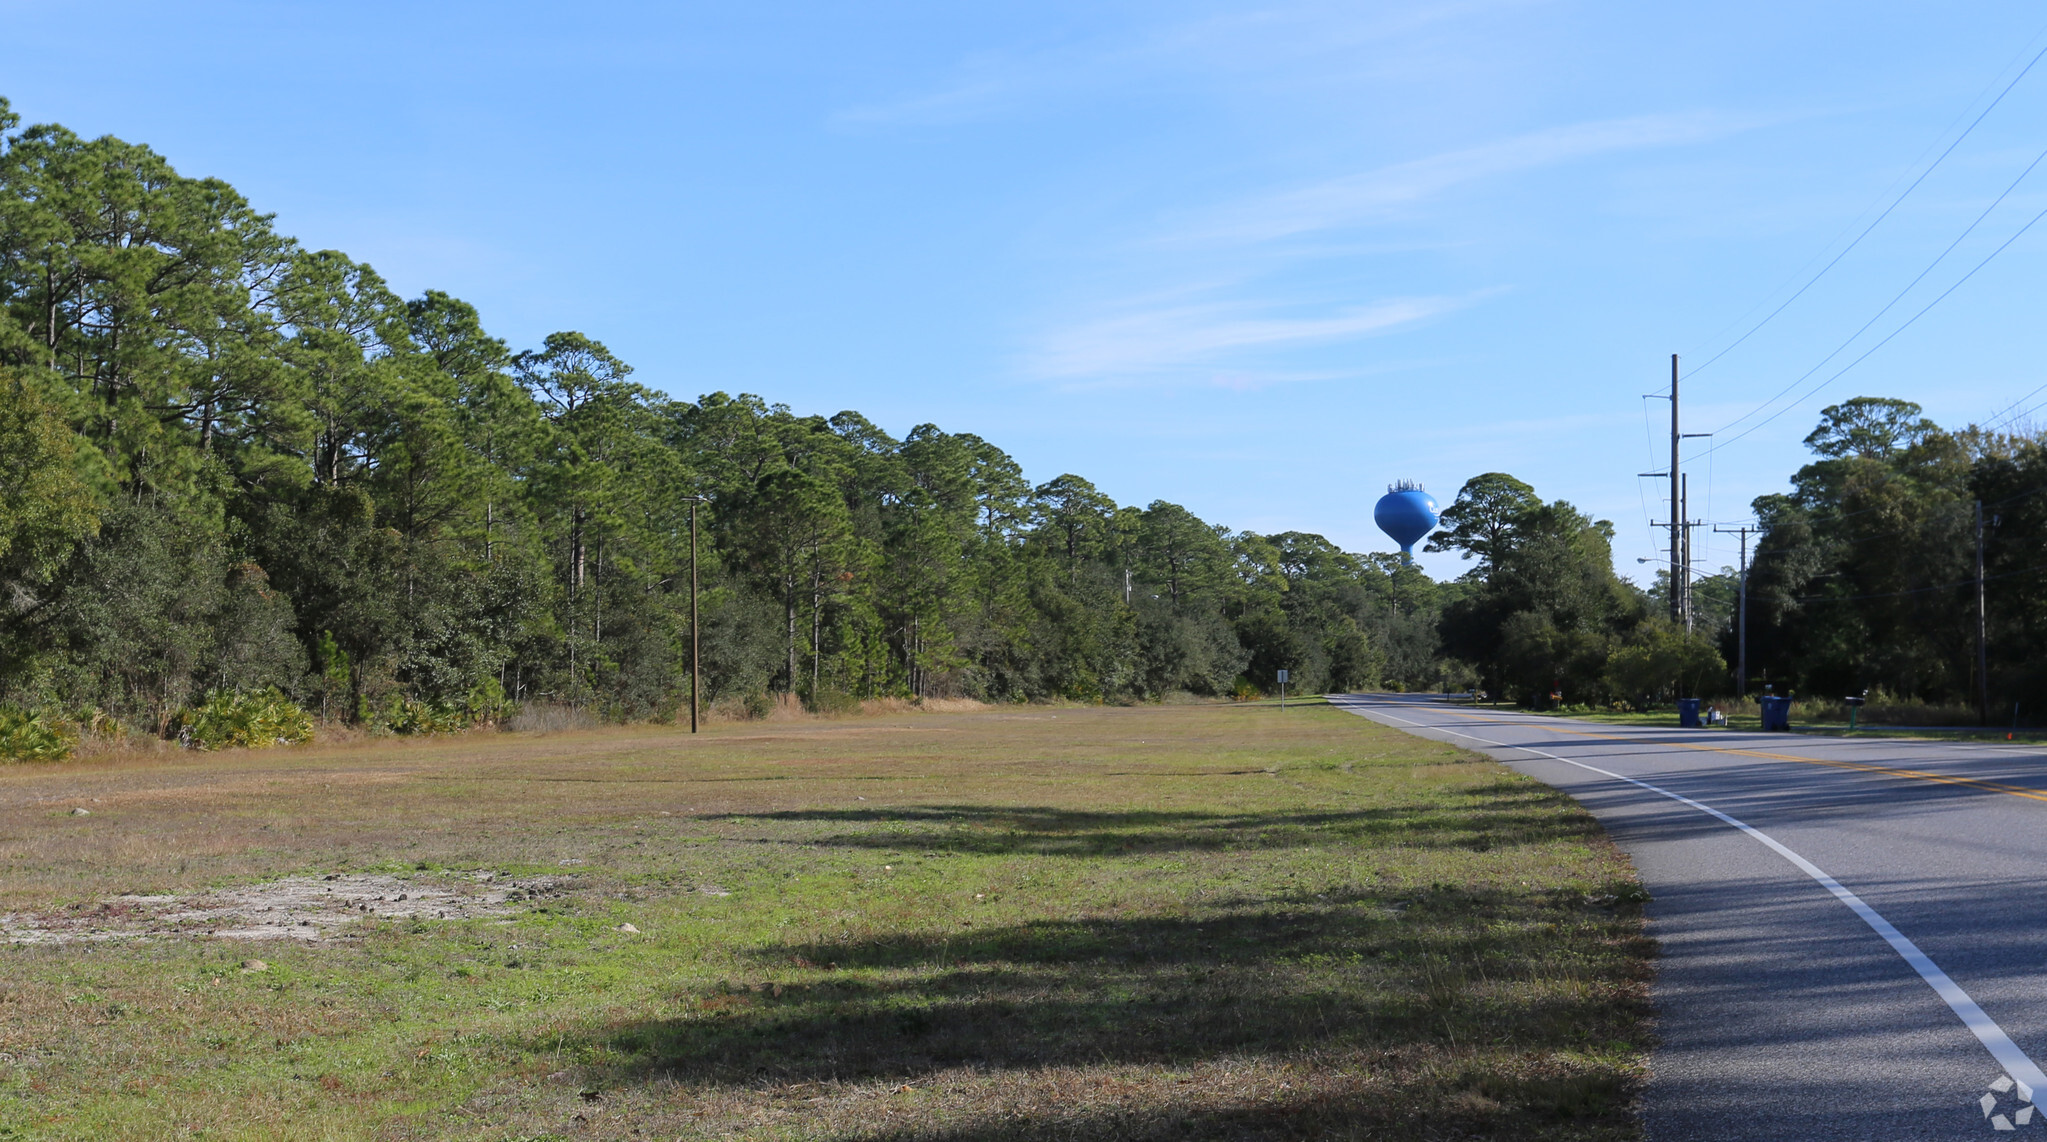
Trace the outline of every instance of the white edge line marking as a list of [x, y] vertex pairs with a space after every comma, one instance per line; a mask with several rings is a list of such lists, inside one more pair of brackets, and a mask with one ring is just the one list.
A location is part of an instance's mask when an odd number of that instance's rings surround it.
[[[2047, 1092], [2047, 1076], [1979, 1005], [1923, 952], [1872, 907], [1810, 861], [1763, 832], [1711, 806], [1646, 782], [1538, 749], [1492, 741], [1438, 726], [1412, 721], [1375, 709], [1376, 715], [1411, 726], [1464, 738], [1498, 748], [1527, 752], [1635, 785], [1710, 815], [1739, 830], [1779, 854], [1825, 888], [1863, 920], [1908, 963], [1961, 1020], [2016, 1083], [2023, 1100], [2031, 1102], [2035, 1091]], [[1345, 702], [1337, 704], [1362, 714], [1368, 703]]]

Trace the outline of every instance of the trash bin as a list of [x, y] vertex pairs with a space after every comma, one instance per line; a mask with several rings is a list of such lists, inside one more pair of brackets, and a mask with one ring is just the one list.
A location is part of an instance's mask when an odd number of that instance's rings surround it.
[[1791, 700], [1788, 696], [1763, 696], [1760, 700], [1762, 731], [1789, 731], [1789, 712]]
[[1701, 699], [1677, 699], [1677, 709], [1680, 728], [1700, 728], [1702, 724], [1700, 716]]

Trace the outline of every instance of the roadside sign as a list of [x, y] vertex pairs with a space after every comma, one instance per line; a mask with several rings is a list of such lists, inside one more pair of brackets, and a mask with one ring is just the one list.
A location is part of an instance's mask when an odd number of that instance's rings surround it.
[[1289, 671], [1286, 669], [1279, 669], [1277, 672], [1277, 681], [1283, 684], [1289, 681]]

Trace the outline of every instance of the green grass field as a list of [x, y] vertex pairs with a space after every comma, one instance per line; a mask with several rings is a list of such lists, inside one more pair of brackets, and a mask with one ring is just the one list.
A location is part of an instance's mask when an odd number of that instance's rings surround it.
[[[547, 736], [492, 734], [251, 753], [182, 754], [0, 772], [0, 1138], [698, 1139], [1632, 1138], [1647, 1041], [1645, 990], [1651, 963], [1632, 872], [1575, 804], [1491, 762], [1320, 706], [1045, 708], [715, 726], [695, 739], [662, 726]], [[386, 899], [334, 904], [349, 885]], [[267, 925], [286, 939], [234, 938]]]

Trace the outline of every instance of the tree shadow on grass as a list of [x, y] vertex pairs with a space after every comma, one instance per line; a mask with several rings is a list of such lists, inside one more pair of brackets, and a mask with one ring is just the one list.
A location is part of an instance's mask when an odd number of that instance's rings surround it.
[[[1625, 1063], [1582, 1061], [1600, 1053], [1619, 1059], [1642, 1037], [1640, 987], [1647, 951], [1634, 920], [1567, 893], [1483, 891], [1439, 887], [1402, 896], [1277, 897], [1201, 915], [1061, 920], [770, 946], [754, 950], [750, 981], [674, 994], [674, 1016], [614, 1026], [580, 1045], [608, 1063], [591, 1076], [601, 1084], [638, 1084], [656, 1076], [694, 1087], [915, 1081], [939, 1071], [987, 1072], [1118, 1066], [1187, 1067], [1220, 1060], [1363, 1060], [1305, 1069], [1321, 1077], [1369, 1072], [1372, 1060], [1423, 1050], [1451, 1058], [1441, 1098], [1490, 1083], [1503, 1114], [1624, 1120], [1632, 1080]], [[1283, 1115], [1277, 1103], [1177, 1109], [1170, 1099], [1075, 1119], [1052, 1134], [1088, 1138], [1155, 1136], [1183, 1119], [1198, 1136], [1265, 1136], [1249, 1124], [1287, 1119], [1284, 1137], [1319, 1137], [1329, 1123], [1362, 1112], [1358, 1091], [1339, 1084]], [[892, 1138], [967, 1139], [1043, 1136], [1006, 1119], [877, 1135]], [[1539, 1076], [1567, 1054], [1580, 1060], [1562, 1084]]]
[[[1609, 1081], [1581, 1070], [1526, 1076], [1518, 1080], [1468, 1084], [1453, 1092], [1418, 1090], [1363, 1074], [1328, 1074], [1323, 1081], [1212, 1105], [1188, 1102], [1057, 1110], [1048, 1114], [986, 1113], [959, 1123], [886, 1127], [842, 1136], [867, 1142], [1024, 1142], [1050, 1138], [1107, 1142], [1183, 1142], [1187, 1139], [1227, 1139], [1245, 1142], [1310, 1139], [1344, 1142], [1395, 1138], [1403, 1142], [1494, 1137], [1520, 1139], [1618, 1140], [1639, 1137], [1627, 1114], [1619, 1113]], [[1515, 1104], [1502, 1104], [1476, 1088], [1490, 1089], [1511, 1099], [1517, 1091], [1531, 1097]], [[1454, 1083], [1466, 1076], [1433, 1075]]]
[[1483, 851], [1502, 846], [1591, 839], [1599, 832], [1588, 815], [1560, 810], [1570, 802], [1564, 794], [1530, 783], [1504, 782], [1470, 789], [1472, 804], [1389, 806], [1350, 810], [1233, 813], [1143, 810], [1111, 811], [969, 805], [772, 811], [754, 814], [708, 814], [708, 820], [864, 825], [868, 827], [804, 838], [809, 843], [892, 851], [933, 851], [991, 855], [1027, 854], [1093, 857], [1140, 853], [1349, 846], [1402, 847]]

